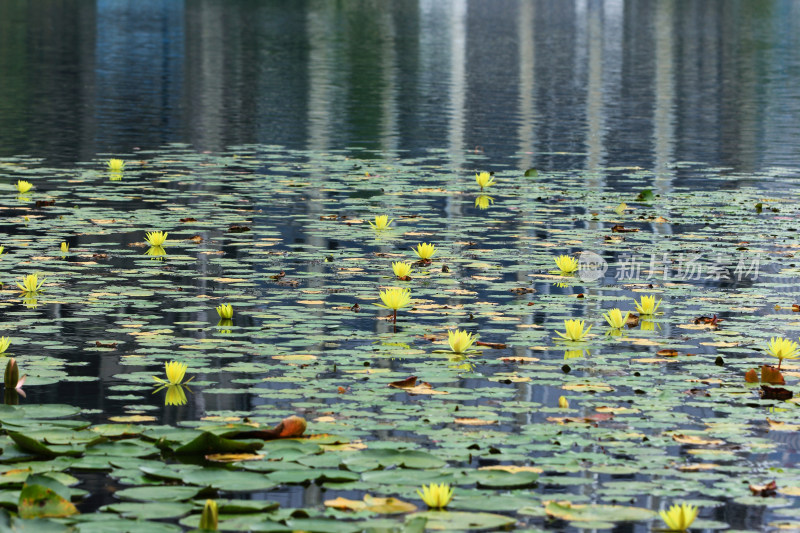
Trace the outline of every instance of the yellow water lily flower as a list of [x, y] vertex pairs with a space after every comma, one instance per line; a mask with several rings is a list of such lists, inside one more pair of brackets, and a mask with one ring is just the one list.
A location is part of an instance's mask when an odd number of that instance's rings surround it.
[[60, 246], [61, 252], [64, 253], [68, 253], [69, 249], [69, 244], [66, 242], [62, 242]]
[[120, 172], [124, 170], [125, 166], [125, 162], [120, 159], [112, 159], [107, 160], [107, 167], [109, 171], [116, 172]]
[[29, 182], [24, 180], [18, 180], [16, 184], [15, 185], [17, 189], [20, 194], [23, 194], [27, 192], [33, 187], [32, 183]]
[[494, 184], [495, 182], [494, 178], [492, 174], [488, 172], [481, 172], [476, 174], [475, 178], [477, 184], [482, 188], [488, 187]]
[[494, 202], [494, 198], [486, 195], [480, 195], [475, 198], [475, 206], [482, 210], [488, 209]]
[[182, 385], [166, 385], [165, 405], [184, 405], [188, 402]]
[[26, 375], [20, 379], [19, 374], [19, 368], [14, 358], [10, 358], [7, 363], [4, 374], [4, 385], [6, 390], [6, 394], [8, 394], [10, 390], [19, 389], [22, 393], [21, 388], [24, 383]]
[[199, 525], [199, 529], [205, 531], [217, 531], [218, 527], [218, 507], [216, 501], [207, 498], [202, 512]]
[[4, 253], [4, 246], [2, 245], [0, 245], [0, 255]]
[[165, 364], [165, 368], [167, 380], [164, 380], [155, 376], [152, 377], [158, 382], [167, 385], [180, 385], [182, 382], [188, 367], [187, 364], [175, 361], [171, 361]]
[[418, 247], [416, 249], [412, 248], [421, 260], [426, 261], [430, 261], [430, 259], [434, 254], [436, 250], [434, 245], [429, 243], [418, 243]]
[[621, 310], [617, 308], [613, 308], [607, 313], [603, 315], [608, 323], [612, 328], [619, 329], [625, 326], [629, 317], [630, 313], [628, 311], [623, 317]]
[[38, 306], [38, 299], [36, 296], [38, 293], [25, 292], [23, 297], [22, 302], [25, 307], [29, 309], [36, 309]]
[[697, 516], [699, 508], [689, 504], [684, 503], [680, 505], [674, 505], [667, 511], [662, 510], [659, 514], [667, 526], [671, 531], [686, 531], [690, 526]]
[[477, 335], [469, 333], [465, 330], [457, 330], [448, 330], [448, 341], [452, 351], [457, 354], [462, 354], [472, 346], [477, 339]]
[[800, 355], [798, 343], [781, 337], [770, 338], [768, 346], [768, 354], [779, 359], [778, 369], [780, 369], [783, 359], [794, 359], [800, 357]]
[[39, 281], [38, 274], [30, 274], [22, 278], [22, 283], [17, 283], [17, 285], [22, 292], [29, 293], [34, 293], [40, 290], [45, 280]]
[[389, 220], [388, 215], [377, 215], [375, 218], [375, 222], [367, 221], [374, 230], [381, 231], [387, 229], [391, 223], [394, 219]]
[[155, 231], [151, 232], [146, 233], [145, 241], [149, 244], [154, 247], [162, 246], [167, 239], [168, 233], [161, 231]]
[[566, 397], [564, 396], [560, 396], [558, 400], [558, 404], [560, 408], [566, 409], [569, 408], [569, 403]]
[[0, 338], [0, 354], [5, 353], [8, 348], [10, 344], [11, 339], [8, 337], [3, 337], [5, 336], [1, 337]]
[[397, 310], [410, 304], [410, 289], [401, 288], [391, 288], [380, 292], [380, 297], [383, 302], [383, 305], [379, 304], [373, 304], [388, 309]]
[[417, 493], [421, 498], [430, 508], [439, 509], [446, 507], [453, 497], [454, 490], [449, 484], [443, 483], [437, 485], [436, 483], [432, 483], [429, 485], [422, 485], [422, 491], [417, 490]]
[[221, 319], [232, 319], [233, 313], [233, 309], [231, 304], [222, 304], [215, 308]]
[[571, 274], [578, 270], [579, 265], [577, 259], [571, 256], [567, 255], [559, 255], [555, 260], [556, 266], [560, 269], [562, 273], [567, 274]]
[[641, 315], [651, 315], [655, 314], [662, 300], [660, 298], [657, 303], [655, 300], [655, 295], [649, 296], [642, 296], [639, 302], [635, 302], [637, 312]]
[[410, 289], [391, 288], [380, 292], [380, 297], [384, 304], [372, 304], [380, 307], [393, 310], [393, 321], [396, 322], [397, 310], [410, 305]]
[[396, 277], [401, 278], [405, 278], [409, 275], [412, 268], [412, 264], [405, 262], [392, 262], [392, 268], [394, 273]]
[[558, 331], [554, 332], [564, 339], [570, 341], [582, 341], [584, 339], [591, 329], [591, 325], [584, 331], [584, 321], [573, 319], [571, 320], [564, 320], [566, 332], [562, 333]]

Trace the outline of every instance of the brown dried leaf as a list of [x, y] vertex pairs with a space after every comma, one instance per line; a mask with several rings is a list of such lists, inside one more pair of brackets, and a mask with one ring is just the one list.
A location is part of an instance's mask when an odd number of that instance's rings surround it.
[[498, 349], [503, 349], [507, 348], [507, 345], [503, 343], [492, 343], [479, 341], [475, 341], [475, 345], [489, 347], [489, 348]]
[[639, 230], [640, 229], [632, 228], [626, 228], [621, 224], [616, 224], [610, 229], [614, 233], [619, 233], [638, 232]]
[[576, 423], [595, 423], [612, 419], [614, 415], [611, 413], [598, 413], [593, 415], [589, 415], [584, 417], [548, 417], [546, 421], [555, 422], [559, 424]]
[[724, 441], [717, 439], [708, 439], [698, 436], [694, 435], [676, 434], [672, 434], [672, 439], [678, 442], [683, 444], [698, 445], [720, 445], [724, 444]]
[[388, 387], [396, 388], [405, 389], [414, 387], [416, 383], [417, 377], [415, 376], [411, 376], [402, 380], [389, 383]]
[[749, 488], [754, 496], [768, 497], [776, 495], [777, 487], [775, 480], [774, 480], [764, 485], [749, 485]]
[[785, 381], [781, 373], [777, 368], [770, 365], [762, 365], [761, 370], [761, 382], [764, 383], [780, 385], [784, 385]]

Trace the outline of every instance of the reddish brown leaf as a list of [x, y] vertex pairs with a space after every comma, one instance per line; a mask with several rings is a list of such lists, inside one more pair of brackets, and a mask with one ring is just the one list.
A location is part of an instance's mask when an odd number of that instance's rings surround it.
[[768, 365], [762, 365], [761, 370], [761, 382], [764, 383], [779, 385], [784, 385], [785, 381], [780, 371], [775, 367]]
[[230, 438], [238, 439], [259, 438], [265, 440], [271, 440], [279, 438], [293, 438], [302, 436], [306, 429], [307, 425], [304, 418], [293, 415], [284, 419], [272, 429], [241, 432]]
[[719, 318], [714, 313], [713, 317], [703, 316], [698, 317], [694, 319], [694, 324], [704, 324], [717, 325], [718, 323], [723, 321], [723, 319]]
[[596, 413], [596, 414], [580, 417], [548, 417], [547, 420], [561, 424], [572, 423], [596, 423], [602, 421], [613, 419], [613, 413]]
[[764, 497], [775, 496], [777, 491], [777, 485], [774, 479], [768, 483], [764, 485], [749, 485], [749, 488], [754, 496], [759, 496]]
[[746, 372], [745, 377], [745, 381], [748, 383], [757, 383], [759, 382], [759, 378], [758, 373], [755, 369], [751, 369]]
[[523, 294], [532, 293], [536, 292], [535, 289], [526, 287], [519, 287], [521, 288], [516, 288], [510, 289], [510, 293], [511, 292], [518, 294]]
[[228, 231], [232, 233], [241, 233], [250, 231], [251, 229], [250, 227], [242, 225], [231, 225]]
[[657, 352], [657, 355], [664, 357], [673, 357], [679, 355], [677, 350], [671, 349], [662, 349]]
[[479, 341], [475, 341], [475, 345], [483, 346], [496, 349], [503, 349], [507, 348], [507, 345], [503, 343], [492, 343]]
[[392, 382], [387, 386], [394, 388], [398, 388], [402, 389], [415, 387], [417, 378], [416, 376], [411, 376], [407, 378], [399, 381]]
[[621, 224], [617, 224], [612, 227], [611, 230], [614, 233], [638, 232], [639, 230], [635, 228], [626, 228]]
[[103, 343], [99, 341], [96, 341], [96, 347], [110, 348], [114, 348], [118, 347], [116, 342], [108, 343]]
[[189, 222], [196, 222], [196, 219], [192, 217], [188, 217], [186, 218], [182, 218], [181, 217], [180, 222], [184, 223]]

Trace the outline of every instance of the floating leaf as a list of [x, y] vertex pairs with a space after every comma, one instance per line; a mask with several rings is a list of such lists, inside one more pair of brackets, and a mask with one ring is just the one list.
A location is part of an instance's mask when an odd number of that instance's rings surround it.
[[575, 504], [564, 501], [550, 501], [545, 506], [545, 511], [550, 516], [564, 520], [578, 522], [608, 522], [639, 521], [649, 520], [655, 517], [656, 513], [648, 509], [624, 506], [593, 504]]
[[20, 517], [25, 519], [42, 518], [62, 518], [78, 514], [78, 509], [69, 501], [69, 489], [51, 478], [41, 475], [32, 475], [26, 480], [19, 497], [18, 509]]

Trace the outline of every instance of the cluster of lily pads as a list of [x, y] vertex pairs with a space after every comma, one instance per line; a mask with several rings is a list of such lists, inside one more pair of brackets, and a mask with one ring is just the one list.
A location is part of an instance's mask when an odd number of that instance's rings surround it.
[[[784, 362], [797, 356], [797, 344], [775, 334], [794, 329], [790, 299], [774, 288], [797, 274], [774, 235], [791, 236], [792, 210], [778, 199], [747, 187], [727, 195], [678, 190], [637, 200], [629, 191], [653, 176], [635, 168], [610, 170], [629, 180], [621, 192], [591, 183], [594, 176], [570, 172], [522, 175], [510, 170], [475, 175], [479, 195], [436, 165], [405, 159], [354, 159], [345, 155], [251, 147], [220, 155], [200, 155], [181, 148], [148, 155], [135, 164], [108, 163], [106, 171], [40, 169], [35, 162], [9, 162], [4, 173], [53, 185], [36, 208], [21, 201], [8, 216], [0, 268], [41, 272], [26, 285], [43, 293], [33, 308], [7, 290], [3, 303], [15, 353], [28, 374], [27, 398], [0, 410], [0, 481], [1, 523], [18, 528], [29, 524], [90, 530], [176, 531], [179, 527], [234, 530], [332, 531], [514, 528], [607, 529], [623, 521], [646, 522], [660, 515], [669, 530], [741, 528], [742, 520], [725, 512], [728, 502], [771, 513], [762, 523], [789, 524], [799, 473], [781, 458], [792, 446], [779, 440], [795, 431], [796, 403], [789, 397], [797, 368]], [[700, 248], [768, 250], [784, 268], [742, 286], [648, 280], [586, 282], [577, 277], [576, 250], [601, 250], [613, 269], [628, 250], [677, 255]], [[303, 438], [252, 438], [294, 413], [306, 417], [311, 434]], [[40, 406], [74, 379], [75, 387], [102, 393], [103, 405], [86, 393], [79, 408]], [[74, 473], [115, 490], [99, 508], [89, 505]], [[776, 391], [774, 373], [750, 371], [764, 352], [778, 358], [788, 392]], [[375, 282], [381, 283], [377, 305], [390, 311], [393, 324], [359, 310], [376, 300]], [[415, 247], [417, 264], [405, 260], [397, 239]], [[648, 293], [634, 301], [642, 328], [634, 331], [630, 293]], [[19, 368], [9, 367], [6, 391], [19, 384]], [[61, 516], [36, 514], [28, 497]], [[589, 334], [601, 320], [611, 326], [607, 336]], [[102, 382], [87, 362], [106, 365]], [[669, 319], [657, 318], [663, 292]], [[551, 276], [554, 249], [565, 251]], [[397, 281], [385, 284], [387, 259]], [[741, 227], [742, 212], [759, 223]], [[449, 350], [429, 350], [428, 343], [449, 344]], [[429, 268], [432, 257], [442, 258], [442, 268]], [[624, 223], [626, 232], [609, 232], [611, 226]], [[670, 224], [670, 238], [655, 236]], [[442, 199], [454, 213], [443, 217]]]

